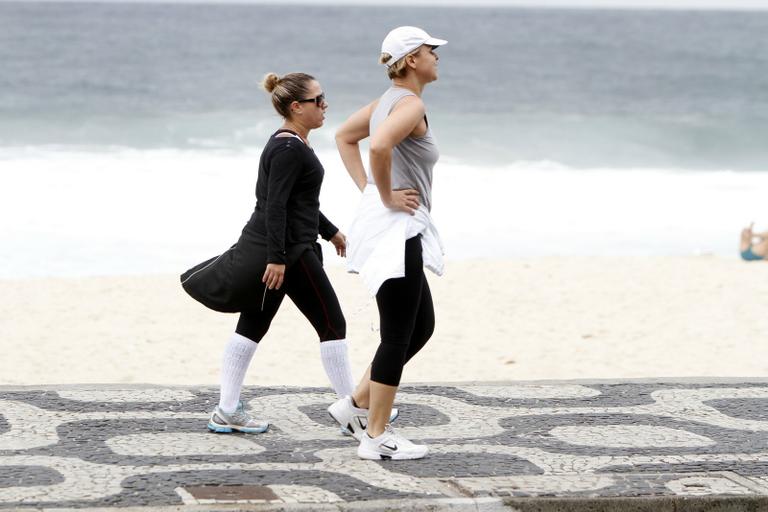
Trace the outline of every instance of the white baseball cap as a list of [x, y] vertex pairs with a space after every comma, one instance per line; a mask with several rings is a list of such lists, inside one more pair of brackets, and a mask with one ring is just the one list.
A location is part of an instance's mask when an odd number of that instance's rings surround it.
[[426, 32], [418, 27], [408, 26], [400, 26], [389, 32], [382, 43], [381, 52], [393, 56], [386, 64], [388, 67], [394, 64], [405, 56], [423, 45], [436, 46], [444, 45], [448, 41], [440, 39], [433, 38]]

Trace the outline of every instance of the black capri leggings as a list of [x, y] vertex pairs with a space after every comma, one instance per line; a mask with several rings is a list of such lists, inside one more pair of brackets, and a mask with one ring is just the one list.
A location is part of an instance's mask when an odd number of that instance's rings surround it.
[[404, 365], [426, 344], [434, 330], [435, 320], [433, 303], [429, 287], [423, 269], [421, 237], [417, 236], [405, 241], [405, 276], [401, 278], [389, 279], [382, 284], [376, 296], [380, 319], [381, 342], [372, 362], [371, 379], [376, 382], [392, 386], [399, 386]]
[[286, 269], [283, 284], [279, 290], [265, 290], [266, 286], [262, 282], [251, 307], [242, 310], [236, 329], [237, 333], [257, 343], [264, 337], [286, 294], [310, 322], [317, 333], [321, 342], [346, 338], [346, 323], [337, 297], [317, 255], [313, 250], [306, 250], [297, 262]]

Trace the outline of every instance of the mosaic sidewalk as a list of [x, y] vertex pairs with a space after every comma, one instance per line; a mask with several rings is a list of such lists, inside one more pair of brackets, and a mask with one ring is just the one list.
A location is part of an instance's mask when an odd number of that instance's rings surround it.
[[408, 500], [474, 499], [474, 503], [499, 502], [490, 498], [563, 497], [768, 496], [768, 382], [656, 382], [486, 384], [405, 386], [397, 398], [401, 414], [395, 425], [404, 436], [430, 444], [430, 455], [422, 461], [360, 461], [355, 456], [356, 443], [334, 428], [325, 410], [335, 397], [325, 389], [295, 388], [246, 388], [244, 398], [256, 415], [273, 423], [268, 433], [255, 435], [208, 433], [205, 428], [208, 413], [217, 400], [216, 388], [80, 387], [0, 388], [0, 510], [14, 508], [69, 508], [241, 504], [293, 504], [404, 503]]

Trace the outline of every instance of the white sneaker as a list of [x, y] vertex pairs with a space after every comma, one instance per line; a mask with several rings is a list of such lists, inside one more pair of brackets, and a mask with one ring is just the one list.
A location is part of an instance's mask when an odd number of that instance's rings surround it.
[[[350, 435], [359, 441], [367, 426], [368, 409], [359, 408], [353, 405], [351, 397], [347, 396], [337, 401], [327, 408], [329, 414], [340, 426], [340, 430], [343, 435]], [[389, 420], [391, 424], [399, 415], [399, 410], [396, 408], [392, 408]]]
[[371, 438], [366, 432], [361, 438], [357, 453], [360, 458], [370, 460], [387, 460], [391, 459], [395, 460], [418, 459], [423, 458], [428, 452], [428, 446], [424, 445], [416, 445], [402, 436], [394, 432], [390, 425], [387, 425], [384, 432], [376, 438]]

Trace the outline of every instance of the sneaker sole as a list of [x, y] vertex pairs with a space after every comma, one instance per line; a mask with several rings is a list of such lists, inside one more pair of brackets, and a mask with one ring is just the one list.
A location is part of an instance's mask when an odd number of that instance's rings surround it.
[[428, 454], [428, 449], [421, 453], [407, 453], [399, 452], [401, 453], [383, 454], [379, 452], [362, 450], [358, 449], [357, 454], [359, 458], [366, 460], [415, 460], [423, 458]]
[[262, 427], [255, 428], [237, 427], [224, 426], [215, 424], [209, 421], [207, 428], [211, 431], [217, 433], [231, 433], [236, 431], [238, 432], [251, 434], [260, 433], [264, 433], [269, 429], [269, 425]]

